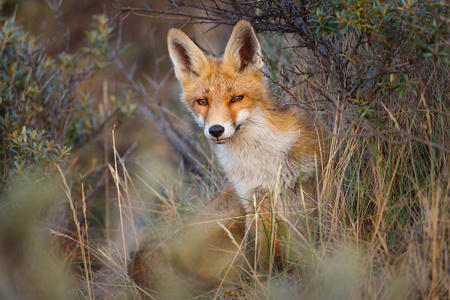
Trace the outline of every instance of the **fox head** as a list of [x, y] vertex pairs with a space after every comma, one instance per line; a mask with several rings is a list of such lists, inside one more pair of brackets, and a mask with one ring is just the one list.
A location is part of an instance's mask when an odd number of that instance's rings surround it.
[[225, 143], [237, 135], [250, 119], [252, 115], [262, 103], [266, 96], [266, 92], [263, 74], [260, 70], [263, 66], [260, 45], [253, 28], [248, 21], [240, 21], [235, 26], [222, 58], [218, 58], [207, 55], [184, 33], [177, 29], [170, 29], [168, 36], [168, 45], [170, 56], [174, 66], [176, 76], [183, 87], [183, 99], [192, 112], [197, 123], [203, 130], [205, 136], [217, 144]]

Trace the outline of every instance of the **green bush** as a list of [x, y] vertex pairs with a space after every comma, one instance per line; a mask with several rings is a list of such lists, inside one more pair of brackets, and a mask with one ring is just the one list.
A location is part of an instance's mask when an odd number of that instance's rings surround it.
[[94, 16], [94, 22], [90, 31], [86, 33], [85, 47], [74, 53], [63, 52], [53, 58], [46, 54], [46, 42], [24, 31], [22, 27], [16, 26], [14, 17], [3, 21], [0, 32], [0, 110], [0, 149], [2, 176], [0, 187], [3, 187], [10, 176], [25, 176], [32, 171], [47, 171], [52, 170], [55, 163], [60, 163], [66, 160], [72, 147], [79, 147], [85, 143], [114, 116], [128, 116], [134, 109], [131, 103], [132, 93], [128, 92], [119, 97], [109, 97], [109, 109], [100, 113], [98, 101], [91, 98], [89, 93], [79, 94], [79, 87], [84, 81], [91, 79], [108, 65], [111, 59], [111, 38], [113, 29], [104, 15]]

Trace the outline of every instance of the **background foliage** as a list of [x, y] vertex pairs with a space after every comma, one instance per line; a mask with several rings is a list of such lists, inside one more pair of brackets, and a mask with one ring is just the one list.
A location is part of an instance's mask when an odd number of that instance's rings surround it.
[[86, 46], [74, 53], [62, 52], [53, 58], [47, 55], [45, 42], [15, 24], [15, 17], [4, 20], [0, 35], [1, 71], [2, 81], [0, 86], [1, 100], [0, 115], [2, 151], [1, 149], [3, 178], [1, 184], [2, 188], [11, 174], [24, 177], [31, 171], [39, 171], [48, 172], [57, 163], [65, 161], [72, 147], [81, 147], [114, 116], [126, 117], [134, 110], [130, 105], [131, 94], [108, 99], [110, 109], [100, 114], [97, 103], [87, 94], [78, 94], [78, 87], [86, 80], [90, 79], [107, 65], [111, 59], [111, 45], [109, 44], [113, 27], [109, 26], [105, 15], [97, 15], [94, 19], [91, 30], [86, 33]]

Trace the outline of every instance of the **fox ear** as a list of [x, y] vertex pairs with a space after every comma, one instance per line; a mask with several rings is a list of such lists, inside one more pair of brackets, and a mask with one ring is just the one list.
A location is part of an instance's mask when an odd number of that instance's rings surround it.
[[176, 77], [181, 81], [186, 80], [189, 76], [194, 75], [198, 75], [203, 67], [206, 66], [207, 62], [206, 56], [204, 54], [187, 35], [180, 30], [176, 29], [170, 29], [168, 36], [168, 46], [170, 57], [173, 63], [175, 71]]
[[261, 53], [261, 48], [258, 40], [253, 28], [249, 22], [242, 20], [235, 25], [231, 36], [225, 50], [224, 58], [224, 62], [232, 64], [237, 72], [242, 72], [249, 65], [254, 64], [257, 68], [262, 68], [263, 64]]

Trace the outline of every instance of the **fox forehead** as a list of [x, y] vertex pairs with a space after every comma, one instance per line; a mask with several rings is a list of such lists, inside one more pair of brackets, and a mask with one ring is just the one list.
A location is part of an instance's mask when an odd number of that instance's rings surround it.
[[226, 64], [211, 59], [208, 68], [205, 68], [199, 76], [183, 84], [184, 94], [185, 101], [191, 106], [196, 100], [204, 98], [210, 101], [226, 101], [236, 96], [244, 94], [253, 95], [257, 96], [261, 92], [264, 87], [263, 77], [251, 74], [243, 74], [230, 71]]
[[212, 102], [229, 100], [234, 97], [242, 94], [246, 93], [246, 87], [238, 82], [234, 80], [230, 80], [221, 76], [214, 76], [213, 78], [209, 78], [204, 80], [201, 84], [194, 88], [189, 92], [185, 94], [188, 96], [188, 100], [194, 101], [200, 99], [206, 99]]

